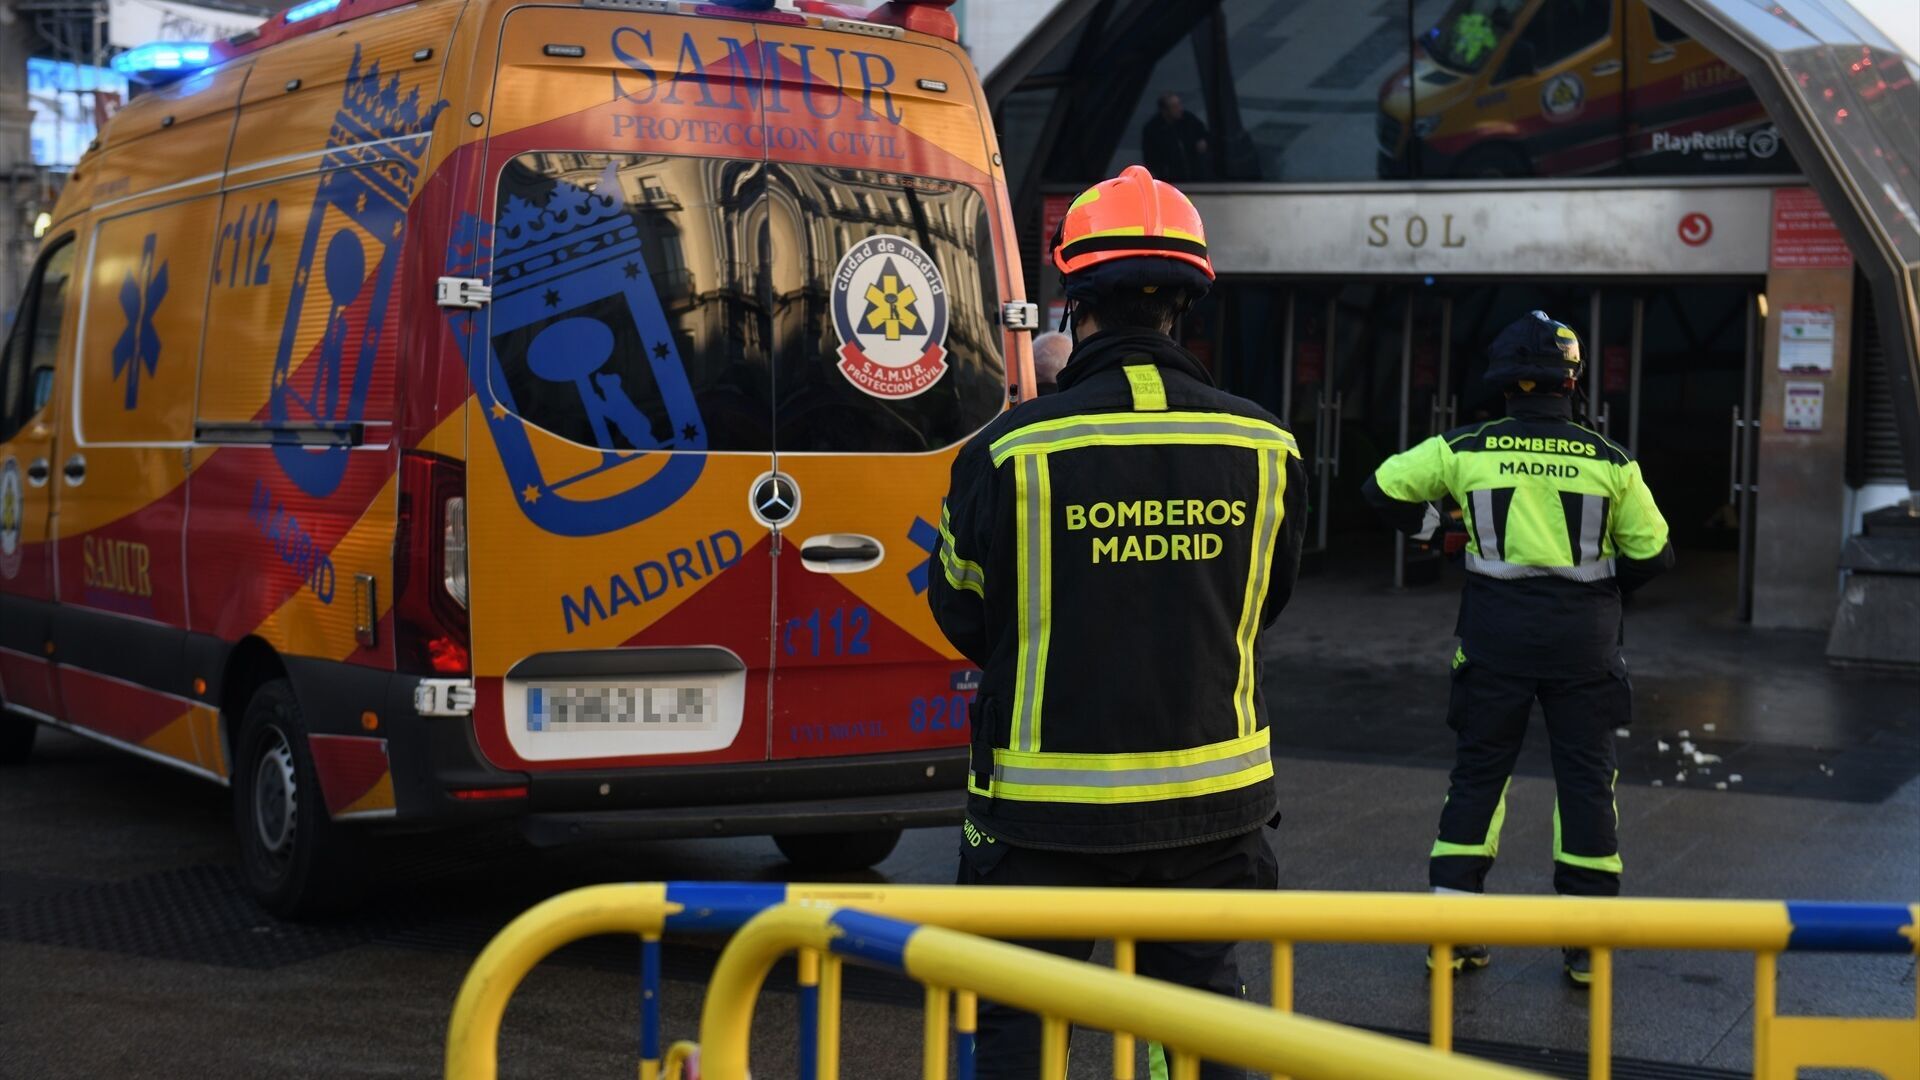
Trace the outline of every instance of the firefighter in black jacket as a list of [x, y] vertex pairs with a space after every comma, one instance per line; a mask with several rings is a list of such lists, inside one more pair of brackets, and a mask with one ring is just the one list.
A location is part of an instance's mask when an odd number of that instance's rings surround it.
[[[929, 603], [943, 632], [985, 671], [973, 714], [968, 819], [964, 825], [959, 881], [978, 885], [1277, 887], [1277, 863], [1261, 827], [1278, 820], [1256, 638], [1282, 610], [1294, 586], [1303, 533], [1306, 480], [1293, 437], [1262, 408], [1214, 388], [1206, 369], [1167, 333], [1213, 278], [1198, 212], [1179, 191], [1136, 166], [1078, 196], [1054, 241], [1052, 257], [1063, 278], [1077, 344], [1053, 394], [1010, 410], [969, 442], [953, 465]], [[1139, 968], [1146, 975], [1236, 996], [1242, 991], [1230, 944], [1140, 944]], [[981, 1078], [1032, 1074], [1041, 1038], [1037, 1017], [982, 1004], [977, 1063]], [[1091, 942], [1029, 943], [1084, 960]]]
[[[1572, 403], [1583, 365], [1573, 330], [1535, 310], [1504, 329], [1490, 346], [1486, 380], [1507, 393], [1508, 417], [1436, 436], [1384, 462], [1363, 492], [1389, 523], [1416, 538], [1428, 539], [1442, 518], [1434, 501], [1448, 495], [1463, 508], [1469, 532], [1448, 722], [1458, 736], [1457, 758], [1430, 858], [1430, 883], [1438, 892], [1480, 892], [1498, 850], [1506, 792], [1536, 698], [1544, 713], [1557, 789], [1554, 817], [1554, 885], [1563, 894], [1617, 896], [1622, 865], [1616, 835], [1614, 729], [1630, 723], [1631, 689], [1620, 654], [1622, 595], [1665, 571], [1674, 563], [1667, 527], [1631, 455], [1611, 440], [1572, 421]], [[1581, 987], [1592, 980], [1587, 949], [1567, 949], [1565, 975]], [[1485, 967], [1489, 957], [1484, 945], [1456, 948], [1454, 969]]]

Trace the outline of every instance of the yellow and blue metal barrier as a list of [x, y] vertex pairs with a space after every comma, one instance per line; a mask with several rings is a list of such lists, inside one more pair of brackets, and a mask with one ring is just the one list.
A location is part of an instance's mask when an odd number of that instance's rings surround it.
[[1535, 1074], [1442, 1054], [1424, 1046], [1323, 1021], [1283, 1014], [1202, 991], [1132, 978], [1119, 972], [975, 936], [850, 909], [807, 905], [782, 905], [755, 915], [728, 944], [713, 974], [700, 1027], [703, 1080], [745, 1080], [754, 1006], [766, 976], [777, 961], [792, 951], [854, 960], [906, 975], [926, 985], [927, 1007], [922, 1077], [945, 1080], [947, 1073], [947, 1006], [951, 992], [978, 995], [1041, 1014], [1043, 1021], [1041, 1076], [1065, 1077], [1069, 1026], [1075, 1024], [1127, 1032], [1159, 1042], [1171, 1056], [1171, 1080], [1196, 1080], [1202, 1055], [1219, 1063], [1309, 1079], [1366, 1076], [1389, 1080], [1518, 1080]]
[[[1785, 951], [1920, 952], [1920, 905], [1346, 893], [751, 884], [671, 883], [595, 886], [539, 904], [506, 927], [476, 962], [459, 996], [448, 1038], [448, 1077], [491, 1078], [505, 1000], [535, 962], [571, 940], [602, 933], [634, 933], [643, 941], [642, 1080], [661, 1076], [658, 948], [664, 931], [721, 932], [737, 930], [760, 912], [785, 904], [848, 908], [953, 931], [992, 937], [1112, 939], [1120, 978], [1131, 974], [1135, 943], [1141, 940], [1240, 940], [1268, 942], [1272, 951], [1272, 1010], [1292, 1011], [1294, 943], [1305, 941], [1398, 943], [1446, 948], [1465, 941], [1500, 946], [1586, 946], [1593, 950], [1589, 1040], [1590, 1076], [1604, 1080], [1611, 1069], [1612, 954], [1619, 949], [1747, 951], [1756, 954], [1754, 1062], [1757, 1080], [1792, 1078], [1800, 1067], [1871, 1068], [1891, 1080], [1920, 1080], [1920, 1020], [1777, 1016], [1777, 955]], [[840, 957], [811, 947], [801, 953], [802, 1058], [798, 1074], [811, 1080], [838, 1080]], [[1437, 963], [1430, 981], [1432, 1046], [1446, 1052], [1452, 1045], [1452, 969]], [[955, 993], [962, 1080], [968, 1080], [973, 996]], [[1134, 1080], [1134, 1033], [1122, 1028], [1115, 1038], [1115, 1080]], [[933, 1038], [946, 1039], [945, 998], [940, 998], [941, 1022], [928, 1021], [928, 1076], [932, 1077]]]

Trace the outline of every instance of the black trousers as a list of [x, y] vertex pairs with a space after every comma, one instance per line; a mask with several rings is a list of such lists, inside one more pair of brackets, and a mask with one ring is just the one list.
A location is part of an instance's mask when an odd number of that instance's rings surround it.
[[1616, 661], [1611, 671], [1581, 679], [1543, 679], [1505, 674], [1465, 660], [1454, 668], [1448, 722], [1457, 734], [1456, 760], [1430, 861], [1430, 882], [1433, 886], [1480, 893], [1499, 848], [1506, 792], [1536, 698], [1543, 709], [1557, 791], [1554, 838], [1554, 882], [1557, 893], [1611, 897], [1619, 894], [1621, 866], [1616, 829], [1614, 730], [1631, 722], [1631, 687], [1624, 666]]
[[[1277, 889], [1278, 864], [1263, 827], [1225, 840], [1156, 851], [1110, 854], [1063, 852], [1023, 848], [985, 838], [969, 824], [962, 842], [958, 884], [1071, 887], [1132, 887]], [[1038, 1074], [1041, 1026], [1038, 1016], [984, 1000], [979, 1005], [975, 1063], [978, 1080], [1029, 1080]], [[1170, 943], [1142, 941], [1136, 949], [1137, 970], [1143, 976], [1236, 997], [1246, 996], [1231, 942]], [[1094, 942], [1023, 940], [1013, 943], [1085, 962], [1093, 954]], [[1202, 1069], [1203, 1080], [1238, 1080], [1247, 1074], [1208, 1063]]]

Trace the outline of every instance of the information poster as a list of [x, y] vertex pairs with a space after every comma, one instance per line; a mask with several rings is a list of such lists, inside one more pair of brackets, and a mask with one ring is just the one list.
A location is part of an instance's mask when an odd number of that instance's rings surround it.
[[1783, 307], [1778, 315], [1779, 337], [1778, 366], [1781, 371], [1800, 374], [1831, 374], [1834, 366], [1834, 339], [1835, 317], [1832, 307]]
[[1783, 427], [1787, 432], [1814, 433], [1822, 431], [1823, 423], [1825, 385], [1818, 382], [1789, 381], [1785, 385], [1785, 399], [1783, 415]]

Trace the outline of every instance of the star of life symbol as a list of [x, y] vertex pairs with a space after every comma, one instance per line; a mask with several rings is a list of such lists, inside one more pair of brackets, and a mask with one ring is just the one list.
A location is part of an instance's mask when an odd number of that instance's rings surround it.
[[137, 271], [130, 268], [122, 282], [119, 300], [127, 321], [126, 328], [112, 349], [112, 372], [115, 379], [125, 378], [124, 408], [129, 411], [137, 407], [141, 368], [151, 377], [155, 373], [159, 357], [160, 341], [153, 320], [158, 307], [168, 291], [168, 264], [163, 260], [156, 269], [154, 264], [157, 234], [149, 233], [145, 238]]
[[915, 331], [919, 324], [919, 314], [914, 305], [917, 296], [912, 286], [902, 284], [892, 259], [888, 259], [882, 266], [879, 282], [868, 286], [865, 295], [869, 307], [864, 321], [869, 330], [881, 329], [889, 342], [900, 340], [903, 328], [907, 331]]
[[0, 470], [0, 576], [10, 580], [17, 575], [23, 558], [21, 547], [21, 530], [24, 514], [18, 462], [10, 458]]
[[912, 241], [896, 235], [880, 234], [865, 238], [846, 252], [834, 273], [832, 295], [836, 332], [841, 342], [839, 370], [857, 388], [871, 396], [889, 399], [911, 398], [931, 388], [948, 370], [944, 341], [948, 320], [948, 295], [941, 273], [931, 257]]

